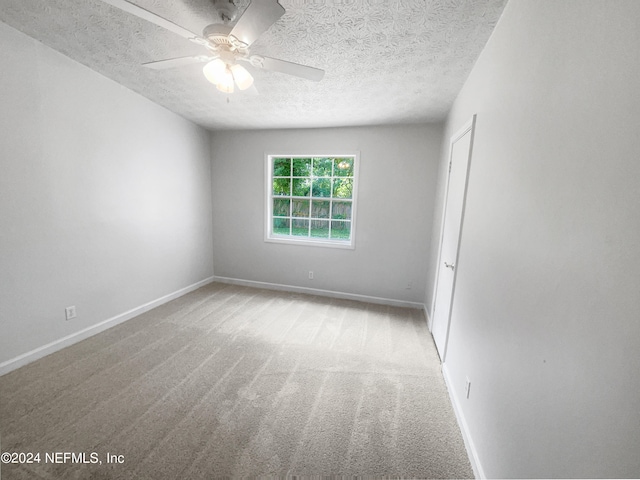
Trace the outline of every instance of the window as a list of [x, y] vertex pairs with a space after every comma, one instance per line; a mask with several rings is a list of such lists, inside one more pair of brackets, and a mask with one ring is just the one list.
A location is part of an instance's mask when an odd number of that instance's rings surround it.
[[356, 186], [357, 180], [358, 154], [333, 156], [301, 156], [267, 155], [267, 186], [266, 241], [286, 243], [301, 243], [350, 248], [354, 248]]

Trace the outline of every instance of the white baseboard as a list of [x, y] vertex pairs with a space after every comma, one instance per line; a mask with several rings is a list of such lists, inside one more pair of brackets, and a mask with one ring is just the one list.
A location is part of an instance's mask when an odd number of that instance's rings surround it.
[[423, 304], [423, 310], [427, 323], [427, 327], [430, 332], [432, 331], [432, 329], [431, 318], [429, 313], [425, 304]]
[[203, 280], [164, 296], [140, 306], [115, 316], [79, 331], [54, 341], [4, 362], [0, 363], [0, 376], [57, 351], [90, 337], [152, 309], [197, 289], [214, 281], [214, 277], [209, 277]]
[[475, 445], [471, 436], [458, 398], [455, 391], [452, 387], [452, 383], [448, 369], [446, 364], [442, 364], [442, 372], [449, 394], [458, 423], [460, 427], [467, 452], [476, 478], [483, 479], [487, 478], [482, 467]]
[[219, 282], [243, 286], [274, 290], [308, 294], [320, 296], [352, 300], [371, 303], [424, 310], [426, 306], [422, 303], [405, 301], [378, 297], [356, 294], [296, 286], [277, 284], [266, 282], [255, 281], [224, 277], [214, 276], [213, 278], [215, 282]]

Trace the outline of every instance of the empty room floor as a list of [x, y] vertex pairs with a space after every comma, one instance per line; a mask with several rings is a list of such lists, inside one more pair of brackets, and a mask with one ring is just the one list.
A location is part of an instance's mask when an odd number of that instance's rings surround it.
[[447, 393], [436, 352], [422, 311], [352, 301], [213, 283], [0, 378], [0, 430], [2, 451], [40, 454], [37, 462], [2, 465], [2, 478], [205, 478], [226, 476], [361, 475], [384, 477], [441, 478], [473, 478], [473, 473]]

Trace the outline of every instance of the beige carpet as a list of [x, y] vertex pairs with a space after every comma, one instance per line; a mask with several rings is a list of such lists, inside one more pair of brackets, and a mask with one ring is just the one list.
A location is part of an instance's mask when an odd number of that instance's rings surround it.
[[[2, 464], [2, 480], [17, 478], [106, 478], [149, 479], [271, 475], [284, 476], [354, 475], [379, 477], [462, 478], [473, 475], [440, 370], [439, 363], [422, 311], [214, 283], [0, 378], [0, 430], [2, 451], [40, 453], [40, 462], [22, 465]], [[125, 463], [107, 463], [107, 455], [119, 460]]]

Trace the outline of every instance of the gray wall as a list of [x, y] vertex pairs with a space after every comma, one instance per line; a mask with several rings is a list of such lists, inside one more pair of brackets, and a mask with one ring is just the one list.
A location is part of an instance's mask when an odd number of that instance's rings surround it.
[[[235, 132], [215, 132], [212, 137], [214, 210], [214, 256], [216, 276], [324, 290], [389, 299], [422, 303], [426, 284], [425, 266], [428, 256], [436, 178], [442, 131], [440, 125], [414, 125], [410, 126]], [[265, 189], [265, 153], [334, 153], [360, 151], [360, 164], [357, 206], [356, 245], [355, 250], [264, 243]], [[309, 270], [314, 271], [314, 280], [307, 279]]]
[[[448, 352], [444, 365], [485, 475], [489, 477], [640, 477], [640, 230], [640, 134], [640, 61], [640, 2], [633, 0], [596, 1], [574, 0], [511, 0], [449, 115], [445, 140], [477, 112], [477, 123]], [[443, 156], [439, 184], [439, 200], [432, 243], [438, 243], [445, 169]], [[465, 375], [471, 380], [471, 398], [464, 399]], [[427, 301], [431, 301], [434, 269], [431, 263]]]
[[[211, 171], [209, 133], [22, 34], [0, 22], [0, 132], [0, 364], [212, 276]], [[79, 318], [65, 322], [64, 308], [75, 304]]]

